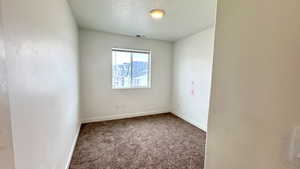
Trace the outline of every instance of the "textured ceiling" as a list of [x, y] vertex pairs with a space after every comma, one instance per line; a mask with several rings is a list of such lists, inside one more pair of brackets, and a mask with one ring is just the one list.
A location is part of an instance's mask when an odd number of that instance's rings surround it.
[[[138, 34], [147, 36], [145, 38], [172, 41], [174, 41], [207, 28], [215, 23], [215, 13], [217, 5], [216, 0], [69, 0], [72, 9], [76, 19], [80, 27], [90, 29], [101, 31], [133, 36]], [[153, 20], [149, 15], [149, 11], [154, 8], [163, 8], [166, 12], [166, 16], [160, 20]]]

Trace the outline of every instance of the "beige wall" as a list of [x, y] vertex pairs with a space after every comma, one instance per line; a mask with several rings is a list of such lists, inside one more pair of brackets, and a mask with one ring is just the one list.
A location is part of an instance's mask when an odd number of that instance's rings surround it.
[[[7, 88], [7, 76], [6, 63], [6, 59], [4, 47], [4, 43], [2, 27], [2, 17], [0, 12], [0, 167], [2, 169], [13, 169], [14, 167], [14, 161], [13, 146], [12, 137], [11, 124], [11, 120], [9, 106], [9, 102]], [[0, 10], [1, 12], [1, 0], [0, 1]]]
[[215, 49], [211, 106], [208, 127], [208, 143], [206, 163], [206, 169], [297, 169], [287, 161], [287, 156], [291, 133], [293, 128], [300, 125], [300, 75], [300, 0], [243, 0], [239, 1], [233, 0], [220, 0], [218, 6]]
[[70, 156], [72, 146], [78, 130], [79, 125], [78, 96], [78, 64], [77, 27], [72, 16], [68, 5], [65, 0], [3, 0], [1, 11], [3, 18], [5, 41], [7, 60], [9, 97], [12, 123], [13, 138], [15, 157], [15, 165], [16, 169], [65, 169]]
[[[172, 44], [168, 42], [143, 39], [101, 32], [98, 32], [82, 29], [79, 34], [80, 43], [81, 69], [81, 107], [82, 119], [84, 122], [89, 121], [105, 120], [143, 115], [155, 113], [169, 112], [171, 108], [171, 86], [172, 54]], [[122, 89], [120, 90], [112, 89], [112, 49], [117, 47], [120, 48], [138, 49], [151, 50], [152, 52], [151, 61], [152, 59], [151, 68], [152, 69], [151, 76], [151, 89]]]
[[173, 74], [173, 91], [172, 96], [173, 104], [173, 108], [172, 112], [174, 113], [205, 131], [207, 131], [207, 124], [209, 108], [210, 93], [211, 89], [212, 66], [213, 62], [214, 40], [214, 31], [215, 33], [214, 25], [198, 33], [180, 40], [174, 44]]

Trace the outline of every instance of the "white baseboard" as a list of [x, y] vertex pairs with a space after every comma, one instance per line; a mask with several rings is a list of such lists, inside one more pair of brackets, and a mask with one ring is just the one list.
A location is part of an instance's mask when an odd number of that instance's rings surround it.
[[97, 122], [113, 120], [123, 119], [136, 117], [152, 115], [159, 114], [161, 114], [166, 113], [171, 111], [152, 111], [150, 112], [143, 112], [135, 113], [121, 114], [115, 115], [101, 116], [97, 117], [87, 118], [81, 120], [82, 124], [86, 123]]
[[80, 123], [77, 129], [76, 134], [76, 135], [71, 146], [71, 149], [68, 156], [68, 159], [65, 169], [69, 169], [72, 158], [76, 145], [79, 135], [81, 126], [81, 123]]
[[189, 123], [198, 128], [199, 128], [204, 131], [207, 132], [207, 129], [203, 127], [203, 125], [199, 122], [195, 120], [194, 120], [191, 118], [187, 116], [176, 112], [173, 112], [171, 113], [178, 117]]

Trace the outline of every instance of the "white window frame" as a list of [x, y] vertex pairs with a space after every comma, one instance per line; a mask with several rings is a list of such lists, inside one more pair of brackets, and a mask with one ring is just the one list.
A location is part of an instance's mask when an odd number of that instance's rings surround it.
[[[111, 85], [113, 90], [121, 90], [126, 89], [124, 90], [133, 89], [151, 89], [151, 78], [152, 80], [151, 74], [152, 70], [151, 68], [152, 64], [152, 60], [151, 58], [152, 54], [151, 50], [142, 50], [136, 49], [120, 48], [112, 48], [112, 54], [111, 58], [112, 60], [111, 64], [112, 62], [111, 83], [112, 81]], [[113, 53], [114, 51], [129, 52], [131, 53], [131, 63], [132, 65], [133, 58], [132, 53], [145, 53], [149, 54], [148, 61], [149, 66], [148, 71], [148, 83], [147, 87], [136, 87], [120, 88], [114, 88], [113, 85]], [[131, 87], [132, 85], [132, 68], [131, 70]]]

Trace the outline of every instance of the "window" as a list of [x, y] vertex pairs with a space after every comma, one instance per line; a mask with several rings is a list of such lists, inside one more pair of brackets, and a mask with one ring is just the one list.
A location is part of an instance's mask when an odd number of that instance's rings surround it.
[[150, 88], [150, 84], [151, 64], [151, 52], [149, 51], [145, 51], [126, 49], [119, 49], [116, 48], [112, 49], [112, 88], [115, 89], [119, 89], [142, 88]]

